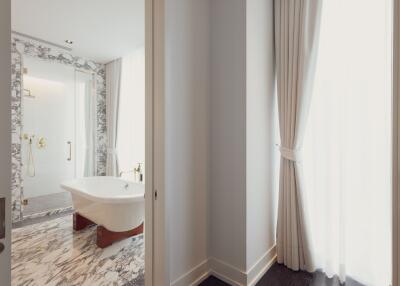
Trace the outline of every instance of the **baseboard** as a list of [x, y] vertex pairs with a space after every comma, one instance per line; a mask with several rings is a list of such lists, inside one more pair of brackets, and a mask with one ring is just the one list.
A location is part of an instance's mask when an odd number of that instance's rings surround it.
[[242, 286], [246, 285], [247, 278], [246, 280], [247, 276], [245, 272], [239, 269], [216, 258], [213, 257], [209, 259], [209, 261], [210, 273], [221, 280], [233, 286]]
[[267, 251], [247, 272], [247, 285], [252, 286], [256, 285], [256, 284], [276, 261], [276, 249], [275, 245]]
[[205, 260], [199, 264], [177, 279], [173, 282], [172, 281], [171, 286], [194, 286], [199, 284], [204, 280], [210, 275], [209, 271], [208, 260]]
[[276, 261], [276, 247], [274, 246], [264, 253], [260, 258], [247, 272], [245, 272], [233, 266], [213, 257], [207, 260], [205, 260], [171, 283], [171, 286], [194, 286], [199, 284], [211, 275], [233, 286], [254, 286], [263, 276]]
[[235, 267], [215, 258], [210, 258], [209, 263], [210, 270], [210, 274], [229, 284], [233, 286], [254, 286], [263, 276], [276, 261], [276, 247], [274, 246], [264, 253], [260, 258], [247, 272], [243, 272], [243, 271]]

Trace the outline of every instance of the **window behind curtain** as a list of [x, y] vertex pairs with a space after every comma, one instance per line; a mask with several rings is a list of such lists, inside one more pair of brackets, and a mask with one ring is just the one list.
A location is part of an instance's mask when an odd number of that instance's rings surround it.
[[316, 264], [330, 276], [339, 275], [342, 281], [350, 277], [364, 284], [383, 286], [391, 283], [391, 140], [391, 64], [392, 0], [326, 0], [323, 4], [319, 52], [313, 96], [304, 145], [304, 171], [305, 185]]
[[[144, 48], [140, 48], [122, 58], [121, 86], [121, 90], [119, 106], [118, 129], [117, 142], [117, 148], [119, 164], [119, 169], [122, 171], [132, 170], [139, 163], [144, 163], [145, 153], [145, 69]], [[133, 179], [133, 173], [124, 174], [125, 177]]]

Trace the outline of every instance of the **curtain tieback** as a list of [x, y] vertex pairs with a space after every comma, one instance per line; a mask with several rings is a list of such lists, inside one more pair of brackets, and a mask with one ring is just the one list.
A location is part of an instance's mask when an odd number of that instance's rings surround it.
[[116, 149], [114, 148], [107, 148], [107, 153], [112, 155], [116, 155], [117, 153]]
[[279, 145], [279, 149], [282, 157], [290, 161], [291, 161], [295, 162], [300, 161], [300, 151], [297, 149], [291, 149], [286, 147], [280, 146]]

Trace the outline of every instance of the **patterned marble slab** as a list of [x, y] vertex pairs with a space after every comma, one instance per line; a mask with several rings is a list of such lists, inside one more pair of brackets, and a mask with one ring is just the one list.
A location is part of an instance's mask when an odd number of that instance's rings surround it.
[[102, 249], [98, 248], [95, 243], [96, 235], [96, 230], [95, 226], [76, 232], [72, 230], [72, 215], [12, 230], [12, 286], [42, 286], [46, 285], [55, 286], [67, 286], [80, 285], [84, 286], [123, 285], [144, 285], [144, 240], [142, 235], [115, 243], [109, 247]]

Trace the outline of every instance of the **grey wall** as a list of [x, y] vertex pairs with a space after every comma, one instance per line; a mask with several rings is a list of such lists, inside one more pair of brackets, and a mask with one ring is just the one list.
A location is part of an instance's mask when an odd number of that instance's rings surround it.
[[178, 285], [189, 285], [186, 274], [193, 269], [201, 274], [206, 269], [203, 263], [208, 257], [207, 249], [208, 213], [208, 170], [209, 82], [209, 1], [187, 0], [166, 0], [165, 9], [165, 70], [166, 74], [165, 87], [165, 188], [168, 211], [169, 230], [170, 274], [170, 281]]
[[211, 2], [211, 71], [210, 110], [211, 114], [210, 133], [210, 217], [210, 265], [212, 270], [232, 283], [247, 284], [255, 281], [266, 266], [273, 261], [275, 255], [276, 171], [277, 163], [275, 119], [274, 80], [273, 0], [216, 0]]
[[[165, 182], [168, 209], [170, 257], [170, 280], [176, 285], [184, 285], [208, 269], [231, 281], [245, 284], [256, 277], [274, 257], [275, 225], [275, 169], [276, 165], [275, 132], [274, 72], [272, 0], [222, 0], [202, 1], [166, 0], [166, 100], [165, 104], [166, 164]], [[203, 265], [208, 260], [208, 266]]]
[[266, 261], [270, 260], [275, 253], [274, 247], [275, 241], [276, 210], [278, 177], [279, 157], [278, 150], [275, 144], [279, 143], [277, 125], [275, 88], [273, 16], [273, 0], [247, 0], [246, 57], [246, 137], [246, 240], [247, 247], [246, 256], [247, 271], [253, 268], [260, 259], [266, 256]]
[[245, 127], [246, 121], [246, 75], [245, 71], [246, 63], [246, 0], [217, 0], [211, 2], [211, 89], [210, 110], [211, 114], [210, 135], [210, 240], [210, 257], [214, 258], [245, 272], [246, 264], [246, 172], [246, 131]]

